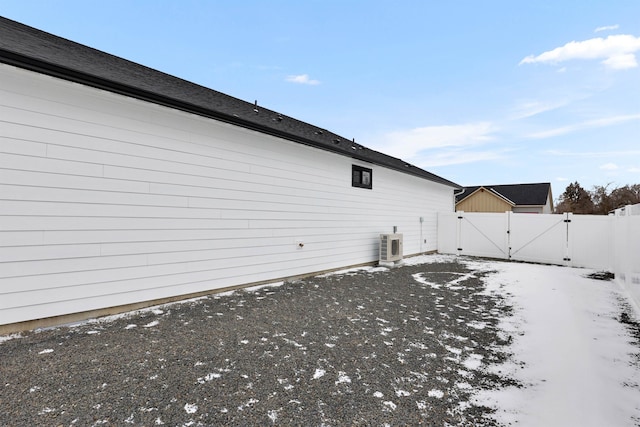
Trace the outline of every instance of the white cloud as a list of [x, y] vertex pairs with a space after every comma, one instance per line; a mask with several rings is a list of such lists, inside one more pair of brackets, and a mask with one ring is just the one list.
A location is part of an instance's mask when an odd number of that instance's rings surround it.
[[601, 62], [608, 67], [614, 69], [628, 69], [637, 67], [638, 65], [636, 58], [634, 54], [625, 54], [621, 55], [612, 56]]
[[493, 140], [496, 129], [494, 125], [488, 122], [478, 122], [456, 125], [447, 125], [422, 127], [389, 133], [374, 147], [388, 154], [402, 159], [423, 168], [475, 162], [503, 158], [502, 152], [494, 150], [475, 150], [471, 148], [480, 146]]
[[604, 127], [618, 124], [630, 121], [640, 120], [640, 114], [634, 114], [630, 115], [625, 115], [615, 116], [587, 121], [578, 124], [570, 125], [526, 135], [527, 138], [538, 139], [542, 139], [566, 134], [579, 131], [586, 129]]
[[617, 24], [614, 25], [597, 27], [594, 31], [595, 33], [605, 31], [615, 30], [619, 28], [619, 25]]
[[521, 60], [520, 65], [534, 63], [548, 63], [555, 64], [560, 62], [578, 59], [588, 60], [603, 59], [602, 63], [607, 67], [614, 69], [621, 69], [634, 68], [638, 66], [634, 53], [640, 50], [640, 37], [636, 37], [631, 35], [611, 35], [606, 38], [595, 38], [579, 42], [573, 41], [552, 50], [544, 52], [538, 56], [530, 55]]
[[479, 122], [459, 125], [451, 125], [429, 126], [394, 132], [387, 134], [384, 143], [386, 152], [403, 159], [410, 159], [423, 150], [445, 147], [457, 147], [475, 145], [483, 143], [493, 139], [491, 135], [494, 131], [492, 124], [488, 122]]
[[546, 150], [545, 153], [549, 155], [556, 156], [582, 157], [591, 158], [596, 158], [616, 156], [627, 157], [636, 156], [640, 156], [640, 150], [631, 150], [609, 151], [603, 151], [599, 152], [591, 151], [583, 151], [577, 152], [558, 150]]
[[319, 80], [311, 79], [310, 78], [308, 74], [303, 74], [299, 75], [290, 75], [286, 77], [286, 81], [299, 84], [314, 85], [319, 85], [320, 81]]
[[636, 167], [633, 167], [628, 169], [628, 172], [635, 173], [640, 173], [640, 168]]
[[424, 152], [413, 158], [411, 162], [422, 168], [430, 168], [444, 166], [473, 163], [484, 161], [498, 160], [505, 158], [506, 150], [494, 150], [474, 151], [458, 149], [443, 149], [438, 152]]
[[551, 102], [542, 102], [533, 100], [535, 101], [524, 101], [517, 105], [514, 112], [510, 118], [513, 120], [522, 119], [534, 116], [542, 113], [560, 108], [568, 104], [570, 102], [566, 100]]
[[611, 171], [616, 170], [619, 168], [615, 163], [607, 163], [600, 166], [599, 169], [603, 170], [607, 170]]

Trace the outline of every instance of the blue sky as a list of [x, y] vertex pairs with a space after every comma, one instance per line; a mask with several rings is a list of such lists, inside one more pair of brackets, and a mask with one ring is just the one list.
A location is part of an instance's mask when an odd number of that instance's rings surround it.
[[0, 0], [0, 15], [165, 72], [320, 126], [364, 145], [401, 158], [462, 185], [552, 182], [555, 198], [562, 193], [569, 182], [578, 181], [586, 188], [610, 183], [614, 186], [640, 183], [640, 0], [477, 1], [325, 0], [168, 1], [152, 0], [67, 1], [61, 0]]

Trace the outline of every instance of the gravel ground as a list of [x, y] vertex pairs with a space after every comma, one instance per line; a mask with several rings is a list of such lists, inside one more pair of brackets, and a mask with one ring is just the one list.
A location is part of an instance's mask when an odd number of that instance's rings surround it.
[[470, 271], [461, 263], [448, 261], [387, 269], [379, 268], [311, 278], [274, 286], [216, 295], [184, 303], [163, 306], [118, 317], [71, 326], [32, 332], [0, 343], [0, 425], [18, 426], [161, 425], [292, 425], [308, 426], [377, 425], [496, 425], [489, 408], [468, 404], [470, 394], [480, 389], [500, 387], [515, 382], [486, 372], [486, 366], [504, 361], [506, 338], [497, 328], [498, 318], [511, 310], [499, 295], [484, 293], [483, 274]]

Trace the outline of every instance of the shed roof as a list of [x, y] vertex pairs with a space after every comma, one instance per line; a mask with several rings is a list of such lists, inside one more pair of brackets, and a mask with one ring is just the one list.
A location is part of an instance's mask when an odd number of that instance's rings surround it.
[[551, 189], [551, 183], [534, 183], [530, 184], [491, 185], [464, 187], [464, 193], [456, 195], [456, 204], [465, 199], [481, 188], [487, 189], [495, 193], [512, 202], [517, 206], [541, 206], [547, 203]]
[[118, 57], [5, 18], [0, 16], [0, 62], [129, 96], [215, 119], [317, 148], [341, 154], [356, 159], [383, 166], [455, 188], [462, 188], [459, 185], [399, 159], [371, 149], [329, 131], [282, 114], [205, 87]]

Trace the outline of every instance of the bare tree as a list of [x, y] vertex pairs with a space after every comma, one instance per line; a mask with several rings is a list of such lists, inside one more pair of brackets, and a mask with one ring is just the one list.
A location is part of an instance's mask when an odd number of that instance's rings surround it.
[[626, 205], [630, 205], [640, 203], [640, 185], [637, 184], [632, 186], [628, 185], [621, 187], [615, 189], [611, 191], [610, 196], [611, 202], [613, 206], [612, 209], [615, 209]]
[[594, 204], [594, 214], [606, 215], [615, 208], [614, 203], [610, 195], [609, 186], [613, 183], [609, 183], [604, 186], [594, 186], [592, 193], [591, 191], [592, 200]]
[[576, 181], [576, 182], [569, 184], [566, 188], [564, 193], [560, 197], [559, 202], [556, 208], [556, 213], [571, 212], [581, 214], [590, 214], [594, 213], [594, 204], [590, 193], [586, 190]]

